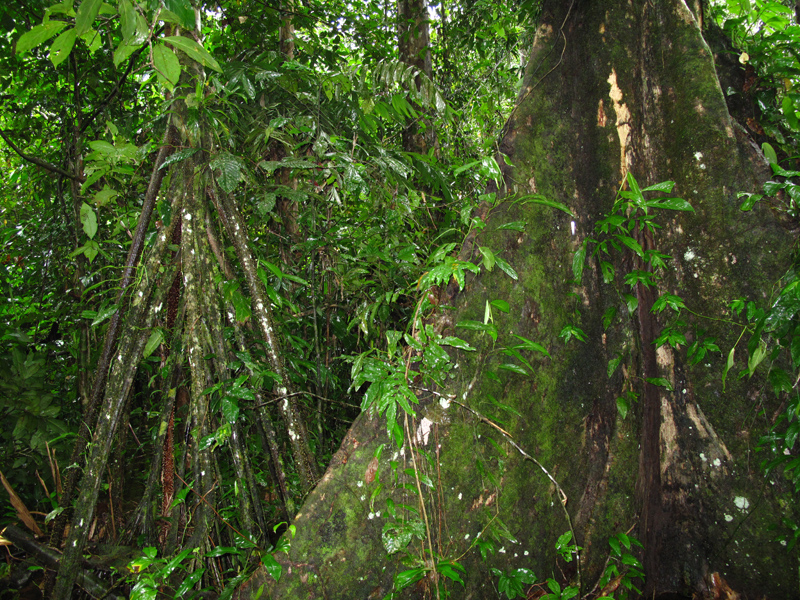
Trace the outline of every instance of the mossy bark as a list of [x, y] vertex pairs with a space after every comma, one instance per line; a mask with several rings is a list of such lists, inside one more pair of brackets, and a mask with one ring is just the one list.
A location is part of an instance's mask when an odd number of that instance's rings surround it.
[[[497, 422], [560, 483], [582, 552], [582, 592], [588, 593], [601, 574], [608, 554], [607, 536], [629, 530], [645, 544], [646, 597], [700, 597], [712, 593], [712, 573], [719, 573], [733, 589], [760, 597], [789, 597], [798, 592], [797, 559], [774, 541], [774, 531], [789, 504], [780, 502], [780, 484], [765, 480], [753, 448], [768, 423], [755, 415], [773, 401], [757, 377], [737, 380], [734, 373], [742, 368], [742, 349], [725, 387], [721, 380], [727, 354], [742, 331], [728, 322], [730, 300], [741, 297], [763, 302], [789, 262], [790, 239], [767, 208], [741, 214], [736, 193], [756, 190], [768, 172], [766, 162], [741, 127], [731, 119], [698, 20], [683, 1], [633, 2], [546, 2], [518, 104], [501, 141], [509, 199], [490, 212], [486, 229], [464, 249], [477, 261], [477, 245], [491, 248], [512, 264], [520, 279], [512, 280], [497, 268], [474, 279], [453, 299], [457, 313], [438, 319], [442, 332], [467, 338], [479, 351], [456, 355], [457, 366], [444, 394]], [[466, 566], [465, 587], [449, 584], [457, 598], [497, 598], [496, 581], [487, 568], [530, 567], [539, 577], [577, 583], [576, 563], [557, 562], [553, 548], [556, 538], [568, 529], [556, 487], [540, 470], [523, 459], [498, 430], [453, 402], [444, 410], [435, 397], [424, 401], [407, 435], [428, 453], [433, 490], [424, 493], [434, 552]], [[326, 474], [294, 521], [297, 529], [279, 584], [258, 572], [243, 593], [267, 583], [272, 598], [381, 598], [392, 589], [392, 575], [402, 569], [402, 552], [387, 557], [380, 534], [389, 519], [385, 498], [413, 505], [392, 465], [405, 459], [392, 449], [381, 420], [362, 415], [354, 424]], [[655, 236], [640, 235], [639, 242], [671, 256], [655, 289], [625, 286], [621, 278], [637, 266], [635, 256], [615, 254], [616, 283], [604, 284], [597, 259], [590, 257], [580, 283], [573, 282], [572, 257], [612, 204], [629, 171], [643, 186], [675, 180], [674, 194], [690, 201], [696, 212], [661, 215]], [[663, 292], [679, 295], [694, 314], [683, 313], [690, 344], [702, 329], [723, 349], [692, 366], [684, 348], [653, 345], [671, 316], [650, 311], [654, 299]], [[501, 368], [510, 359], [499, 351], [514, 342], [516, 334], [544, 345], [551, 355], [525, 354], [534, 369], [525, 376]], [[506, 300], [512, 308], [492, 315], [501, 337], [470, 336], [452, 324], [466, 318], [483, 322], [487, 301]], [[511, 198], [535, 193], [568, 205], [575, 216]], [[633, 390], [639, 398], [624, 420], [616, 408], [616, 397]], [[495, 552], [483, 560], [472, 543], [478, 535], [493, 542]], [[427, 578], [398, 597], [432, 594], [433, 581]], [[566, 324], [582, 328], [586, 342], [559, 337]], [[411, 542], [407, 553], [424, 557], [429, 543]], [[525, 221], [524, 233], [497, 227], [509, 221]], [[666, 378], [674, 392], [645, 382], [646, 378]], [[638, 308], [629, 313], [622, 292], [637, 298]], [[619, 315], [606, 327], [602, 318], [613, 307]], [[620, 357], [619, 367], [609, 376], [609, 361]]]

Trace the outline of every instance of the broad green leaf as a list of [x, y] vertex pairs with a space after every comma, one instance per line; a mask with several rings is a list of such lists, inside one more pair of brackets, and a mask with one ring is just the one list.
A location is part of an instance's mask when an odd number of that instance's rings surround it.
[[529, 204], [528, 203], [541, 205], [557, 209], [571, 216], [575, 216], [567, 206], [562, 203], [550, 200], [539, 194], [533, 194], [522, 197], [515, 201], [525, 204]]
[[95, 211], [87, 203], [83, 203], [80, 210], [80, 218], [84, 231], [91, 241], [97, 233], [98, 226], [97, 223], [97, 217]]
[[174, 153], [165, 159], [159, 169], [163, 169], [173, 163], [181, 161], [195, 154], [198, 150], [198, 148], [187, 148]]
[[282, 566], [277, 561], [272, 554], [268, 553], [264, 553], [261, 557], [261, 561], [267, 571], [270, 575], [275, 581], [279, 581], [282, 574]]
[[100, 309], [93, 318], [93, 322], [91, 324], [91, 328], [101, 323], [107, 319], [111, 316], [117, 311], [118, 307], [116, 304], [111, 304]]
[[512, 363], [506, 363], [499, 365], [499, 369], [510, 371], [522, 375], [527, 376], [528, 372], [520, 366]]
[[509, 303], [503, 300], [494, 300], [490, 302], [491, 306], [505, 313], [508, 313], [510, 309]]
[[616, 400], [616, 404], [619, 412], [622, 418], [625, 419], [628, 413], [630, 407], [626, 398], [624, 397], [618, 397]]
[[727, 359], [725, 368], [722, 376], [723, 390], [724, 390], [725, 381], [728, 373], [733, 366], [734, 362], [735, 345], [729, 352]]
[[77, 10], [75, 29], [79, 36], [88, 31], [96, 18], [103, 2], [103, 0], [83, 0]]
[[767, 343], [761, 338], [757, 347], [750, 355], [748, 361], [748, 370], [749, 376], [752, 376], [757, 367], [767, 356]]
[[224, 395], [221, 401], [221, 411], [225, 421], [230, 424], [235, 424], [239, 415], [239, 406], [238, 399], [231, 395]]
[[99, 207], [102, 206], [119, 195], [117, 191], [106, 186], [102, 189], [93, 196], [93, 201], [95, 205]]
[[762, 150], [769, 163], [777, 165], [778, 161], [776, 152], [771, 144], [764, 142], [762, 145]]
[[669, 391], [673, 391], [673, 388], [670, 382], [666, 378], [660, 377], [654, 378], [646, 378], [647, 382], [659, 387], [663, 387]]
[[614, 237], [623, 243], [627, 247], [637, 254], [639, 257], [643, 257], [643, 250], [640, 244], [633, 238], [628, 236], [620, 235], [615, 235]]
[[689, 202], [681, 198], [665, 198], [663, 199], [657, 199], [646, 202], [646, 206], [654, 208], [681, 211], [687, 211], [694, 212], [694, 209]]
[[189, 592], [202, 577], [206, 569], [202, 567], [194, 571], [186, 577], [175, 592], [175, 598], [184, 598]]
[[65, 21], [51, 21], [36, 26], [21, 36], [17, 42], [16, 47], [16, 54], [22, 54], [27, 52], [41, 44], [60, 32], [67, 24]]
[[192, 59], [216, 71], [221, 73], [222, 70], [218, 63], [200, 44], [189, 38], [181, 36], [168, 36], [162, 39], [168, 43], [183, 51]]
[[505, 273], [514, 280], [518, 280], [518, 276], [515, 270], [503, 259], [498, 256], [495, 256], [495, 260], [498, 267]]
[[155, 328], [151, 334], [145, 346], [143, 354], [144, 359], [148, 358], [157, 347], [163, 342], [164, 338], [163, 331], [159, 328]]
[[178, 82], [180, 76], [181, 70], [180, 64], [178, 58], [172, 50], [162, 43], [157, 43], [153, 49], [153, 57], [154, 65], [158, 73], [170, 84], [168, 87], [174, 87]]
[[483, 264], [487, 270], [487, 271], [491, 272], [495, 264], [496, 259], [494, 254], [491, 249], [481, 246], [479, 250], [483, 256]]
[[118, 7], [120, 18], [123, 40], [126, 42], [131, 39], [136, 29], [136, 15], [132, 3], [128, 0], [120, 0]]
[[77, 36], [77, 32], [74, 28], [63, 32], [56, 38], [50, 48], [50, 53], [49, 58], [54, 66], [55, 68], [64, 61], [68, 57], [74, 46]]
[[164, 5], [166, 9], [175, 14], [178, 19], [181, 26], [188, 30], [194, 29], [195, 25], [195, 12], [191, 2], [188, 0], [164, 0]]
[[522, 343], [514, 346], [515, 349], [521, 349], [535, 351], [544, 354], [550, 358], [552, 358], [546, 348], [542, 345], [536, 342], [530, 340], [519, 335], [513, 334], [513, 337], [519, 339]]
[[583, 270], [584, 269], [587, 246], [585, 240], [584, 242], [577, 251], [573, 254], [572, 268], [575, 282], [577, 285], [581, 284]]
[[121, 63], [128, 59], [139, 47], [138, 45], [123, 43], [117, 47], [114, 53], [113, 59], [114, 65], [118, 67]]
[[240, 160], [229, 153], [224, 152], [216, 156], [214, 160], [210, 161], [209, 166], [213, 169], [219, 169], [220, 173], [217, 179], [221, 188], [227, 193], [231, 193], [242, 179]]
[[400, 572], [395, 575], [395, 584], [399, 591], [418, 581], [424, 576], [427, 571], [425, 568], [415, 568]]
[[744, 192], [740, 192], [737, 197], [741, 199], [741, 198], [745, 198], [744, 202], [739, 207], [741, 211], [748, 211], [752, 209], [758, 201], [759, 201], [764, 197], [759, 194], [748, 193]]
[[447, 336], [439, 340], [439, 344], [444, 345], [448, 345], [462, 350], [469, 351], [473, 351], [477, 350], [465, 341], [459, 338], [451, 336]]
[[511, 230], [520, 232], [524, 231], [526, 224], [524, 221], [515, 221], [511, 222], [505, 223], [496, 228], [499, 230]]
[[671, 193], [674, 187], [675, 183], [674, 181], [665, 181], [647, 187], [641, 190], [644, 192], [657, 191], [667, 193]]

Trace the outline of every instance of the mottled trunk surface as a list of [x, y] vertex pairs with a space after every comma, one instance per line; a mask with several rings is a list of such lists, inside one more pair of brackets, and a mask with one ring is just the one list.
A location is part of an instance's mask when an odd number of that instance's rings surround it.
[[[725, 388], [721, 380], [727, 353], [742, 331], [721, 319], [730, 317], [729, 302], [742, 296], [762, 303], [788, 264], [789, 238], [765, 206], [746, 214], [738, 211], [737, 191], [756, 191], [769, 170], [763, 157], [728, 113], [711, 54], [694, 15], [683, 1], [634, 2], [549, 2], [545, 7], [519, 103], [509, 120], [500, 148], [508, 158], [506, 181], [512, 194], [537, 193], [570, 206], [576, 217], [533, 204], [506, 202], [493, 212], [476, 242], [501, 254], [520, 274], [516, 282], [497, 269], [470, 281], [454, 301], [457, 313], [441, 317], [442, 333], [466, 338], [480, 350], [456, 355], [457, 366], [445, 392], [501, 425], [561, 483], [581, 547], [584, 594], [598, 581], [608, 554], [608, 536], [629, 530], [645, 544], [646, 597], [703, 597], [716, 571], [735, 589], [752, 597], [786, 598], [798, 594], [797, 561], [773, 540], [782, 513], [779, 487], [765, 480], [753, 448], [768, 423], [756, 414], [775, 401], [757, 378], [736, 380], [746, 351], [741, 347]], [[497, 580], [487, 568], [531, 568], [541, 581], [548, 577], [576, 582], [575, 563], [556, 563], [554, 540], [568, 528], [556, 489], [540, 470], [522, 458], [497, 430], [453, 402], [444, 410], [434, 397], [424, 400], [411, 427], [419, 446], [429, 453], [432, 488], [425, 496], [435, 551], [466, 566], [465, 588], [450, 583], [455, 598], [497, 598]], [[389, 519], [386, 498], [418, 507], [417, 499], [400, 488], [409, 453], [398, 454], [387, 438], [383, 420], [360, 415], [326, 473], [295, 520], [297, 531], [279, 583], [258, 572], [245, 592], [267, 582], [273, 598], [382, 598], [390, 590], [404, 552], [388, 557], [380, 536]], [[691, 201], [696, 213], [667, 212], [658, 218], [663, 228], [640, 242], [671, 256], [656, 289], [636, 289], [623, 285], [623, 276], [638, 266], [617, 251], [615, 284], [603, 284], [598, 261], [590, 257], [580, 285], [573, 284], [572, 257], [610, 207], [628, 171], [644, 186], [667, 180], [677, 182], [673, 194]], [[690, 338], [701, 327], [723, 351], [708, 354], [700, 364], [690, 366], [685, 349], [653, 345], [671, 315], [651, 313], [652, 302], [663, 292], [679, 295], [694, 313], [718, 318], [712, 321], [683, 312]], [[497, 368], [509, 359], [496, 351], [513, 343], [512, 333], [542, 343], [552, 356], [525, 354], [535, 369], [527, 377]], [[511, 312], [493, 314], [500, 336], [496, 343], [451, 325], [465, 318], [483, 322], [486, 302], [507, 300]], [[639, 396], [625, 420], [618, 413], [616, 399], [630, 389]], [[483, 561], [471, 542], [479, 535], [493, 541], [496, 552]], [[588, 339], [583, 343], [558, 336], [566, 324], [582, 328]], [[430, 581], [424, 581], [398, 595], [404, 598], [433, 594]], [[639, 308], [629, 314], [622, 292], [637, 296]], [[643, 381], [650, 377], [667, 378], [674, 392]], [[509, 221], [525, 221], [524, 233], [497, 227]], [[602, 315], [616, 307], [618, 316], [605, 328]], [[501, 538], [497, 525], [501, 520], [516, 541]], [[609, 378], [608, 363], [618, 356], [622, 361]], [[420, 542], [411, 542], [408, 552], [423, 555]]]

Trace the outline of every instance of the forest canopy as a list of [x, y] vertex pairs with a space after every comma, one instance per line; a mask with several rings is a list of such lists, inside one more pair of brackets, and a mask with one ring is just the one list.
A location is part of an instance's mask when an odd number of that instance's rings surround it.
[[[735, 492], [738, 511], [749, 516], [750, 503], [781, 507], [781, 512], [736, 523], [748, 535], [769, 537], [776, 566], [796, 557], [800, 354], [800, 283], [793, 266], [800, 191], [800, 4], [770, 0], [672, 3], [650, 13], [644, 5], [600, 17], [584, 2], [371, 0], [113, 0], [9, 0], [1, 7], [0, 128], [0, 380], [2, 483], [8, 492], [6, 588], [36, 587], [48, 598], [91, 597], [301, 597], [290, 580], [300, 548], [336, 553], [357, 522], [377, 546], [374, 581], [353, 562], [366, 587], [338, 588], [331, 597], [462, 597], [466, 586], [475, 597], [620, 597], [701, 589], [654, 563], [653, 553], [668, 537], [669, 450], [662, 427], [668, 395], [707, 431], [726, 473], [745, 476], [726, 444], [756, 449], [745, 475], [766, 488], [757, 503]], [[461, 468], [477, 481], [470, 509], [484, 520], [457, 552], [444, 535]], [[706, 131], [709, 150], [669, 128], [689, 112], [657, 104], [664, 97], [698, 94], [696, 131]], [[713, 553], [694, 565], [709, 594], [757, 586], [733, 568], [720, 576]], [[528, 518], [548, 528], [533, 569], [507, 554]], [[745, 244], [746, 234], [766, 244], [757, 251], [737, 246], [690, 277], [690, 262], [719, 240]], [[520, 390], [575, 401], [532, 408], [514, 396]], [[702, 394], [749, 401], [744, 422]], [[573, 90], [581, 61], [612, 73]], [[590, 40], [619, 28], [624, 17], [643, 25], [632, 38]], [[537, 496], [555, 517], [522, 503], [533, 464]], [[618, 459], [622, 475], [607, 476], [588, 458], [592, 445], [608, 467]], [[350, 498], [326, 522], [323, 500], [327, 494]], [[671, 52], [684, 52], [688, 69], [677, 77], [666, 66]], [[476, 443], [442, 459], [459, 435]], [[589, 505], [604, 496], [612, 507], [603, 515]], [[627, 74], [621, 55], [640, 46]], [[525, 438], [534, 420], [548, 435]], [[706, 534], [689, 526], [691, 541], [701, 546]], [[479, 569], [494, 579], [476, 592]], [[315, 565], [307, 585], [326, 578]], [[645, 91], [629, 94], [636, 73]], [[714, 513], [704, 498], [696, 515]], [[718, 210], [707, 198], [725, 193]]]

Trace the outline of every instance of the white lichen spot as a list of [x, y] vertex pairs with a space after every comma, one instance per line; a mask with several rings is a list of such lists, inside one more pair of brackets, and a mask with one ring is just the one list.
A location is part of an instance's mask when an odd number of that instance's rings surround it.
[[501, 547], [498, 551], [498, 552], [503, 554], [507, 552], [506, 551], [505, 547]]
[[140, 298], [143, 297], [143, 292], [141, 291], [139, 291], [138, 294]]
[[442, 397], [439, 401], [440, 406], [445, 410], [449, 408], [450, 404], [450, 400], [447, 398]]
[[370, 520], [374, 519], [375, 516], [374, 513], [370, 512], [368, 515], [368, 519]]
[[780, 540], [780, 544], [783, 546], [786, 546], [787, 544], [786, 540]]
[[467, 540], [470, 538], [470, 534], [468, 532], [466, 535], [465, 533], [464, 539]]
[[462, 500], [463, 494], [461, 493], [458, 494], [458, 499], [461, 500]]
[[524, 551], [523, 555], [525, 556], [529, 556], [529, 551], [525, 550], [527, 551]]
[[75, 547], [76, 547], [77, 543], [77, 540], [73, 540], [72, 546]]
[[690, 248], [685, 251], [684, 255], [684, 259], [687, 261], [691, 261], [695, 259], [696, 255], [694, 251]]
[[81, 519], [79, 525], [79, 527], [83, 527], [84, 525], [84, 521], [85, 520]]
[[700, 456], [700, 458], [703, 462], [707, 462], [707, 458], [704, 453], [701, 452], [699, 456]]
[[360, 497], [360, 501], [365, 501], [366, 497], [365, 495], [361, 495]]
[[719, 467], [722, 465], [721, 460], [718, 458], [717, 458], [713, 461], [713, 465], [718, 468]]
[[191, 221], [192, 220], [192, 216], [191, 213], [187, 213], [186, 212], [185, 217], [187, 221]]
[[725, 514], [724, 517], [726, 522], [730, 522], [733, 521], [733, 516], [728, 514]]
[[574, 236], [576, 232], [576, 225], [575, 221], [572, 221], [570, 222], [571, 234]]
[[201, 477], [204, 477], [205, 475], [205, 471], [203, 471], [205, 470], [201, 471]]
[[422, 445], [427, 445], [430, 436], [430, 432], [433, 424], [434, 423], [425, 417], [420, 423], [417, 429], [415, 438], [417, 442]]
[[357, 487], [363, 487], [363, 481], [359, 480], [357, 483]]
[[734, 502], [735, 506], [741, 510], [744, 511], [748, 509], [750, 505], [749, 501], [747, 498], [739, 496], [740, 497], [735, 497]]
[[700, 151], [694, 153], [695, 160], [699, 162], [702, 160], [703, 156], [702, 152], [698, 152]]
[[380, 517], [381, 515], [381, 511], [376, 511], [375, 515], [377, 516], [375, 517]]
[[154, 312], [159, 313], [162, 307], [162, 303], [159, 303], [155, 308]]
[[514, 557], [517, 558], [518, 556], [517, 552], [516, 554], [515, 552]]

